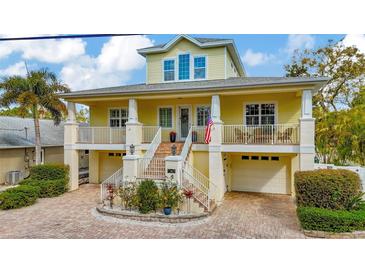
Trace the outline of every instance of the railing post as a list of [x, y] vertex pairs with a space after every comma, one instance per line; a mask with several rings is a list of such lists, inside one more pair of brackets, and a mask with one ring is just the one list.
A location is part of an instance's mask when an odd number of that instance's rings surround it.
[[170, 179], [174, 181], [177, 185], [181, 186], [182, 182], [181, 180], [181, 176], [183, 161], [181, 156], [177, 155], [178, 156], [167, 156], [165, 159], [165, 173], [166, 177], [168, 180]]
[[92, 143], [93, 145], [95, 141], [94, 133], [95, 135], [94, 127], [92, 127], [91, 129], [91, 133]]
[[271, 125], [271, 143], [274, 144], [274, 125]]
[[112, 144], [112, 129], [113, 128], [109, 127], [109, 143]]

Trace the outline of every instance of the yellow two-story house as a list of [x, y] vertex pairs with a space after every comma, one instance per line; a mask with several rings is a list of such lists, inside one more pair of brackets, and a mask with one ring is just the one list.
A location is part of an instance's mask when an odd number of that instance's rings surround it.
[[[187, 35], [179, 35], [165, 44], [141, 49], [137, 52], [146, 59], [146, 83], [89, 90], [75, 91], [61, 96], [68, 102], [68, 118], [65, 128], [65, 163], [71, 166], [71, 189], [78, 188], [78, 150], [89, 150], [90, 183], [120, 183], [147, 178], [158, 180], [175, 180], [182, 188], [193, 188], [195, 200], [208, 210], [212, 201], [220, 204], [226, 191], [243, 191], [293, 195], [293, 175], [295, 171], [314, 169], [314, 120], [312, 116], [312, 95], [329, 79], [321, 78], [247, 77], [233, 39], [219, 39], [194, 38]], [[75, 121], [75, 103], [90, 106], [90, 127], [79, 127]], [[206, 142], [205, 133], [208, 119], [212, 120], [210, 141]]]

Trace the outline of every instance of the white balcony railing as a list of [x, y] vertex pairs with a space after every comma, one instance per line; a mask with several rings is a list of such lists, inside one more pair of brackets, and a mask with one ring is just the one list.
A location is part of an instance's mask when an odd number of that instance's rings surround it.
[[224, 125], [222, 131], [222, 143], [227, 144], [299, 144], [299, 124], [275, 124], [273, 125]]
[[157, 132], [160, 128], [159, 126], [143, 126], [142, 129], [142, 142], [145, 143], [151, 143], [154, 138], [155, 137]]
[[125, 144], [126, 138], [126, 132], [125, 127], [120, 128], [118, 127], [79, 127], [77, 130], [77, 143], [100, 144]]
[[203, 126], [192, 126], [192, 142], [195, 143], [204, 143], [205, 141], [205, 127]]

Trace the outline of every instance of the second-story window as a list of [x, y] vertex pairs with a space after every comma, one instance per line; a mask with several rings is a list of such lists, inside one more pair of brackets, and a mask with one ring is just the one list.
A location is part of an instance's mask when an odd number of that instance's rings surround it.
[[180, 80], [189, 80], [190, 78], [190, 54], [182, 54], [178, 56], [179, 63], [178, 78]]
[[206, 126], [207, 122], [209, 118], [210, 112], [210, 106], [201, 106], [197, 107], [197, 126]]
[[128, 108], [114, 108], [109, 110], [109, 123], [110, 127], [125, 127], [125, 124], [128, 120]]
[[175, 79], [175, 60], [164, 60], [164, 81], [174, 81]]
[[199, 57], [194, 57], [194, 79], [205, 79], [206, 77], [206, 58], [205, 56], [201, 56]]
[[275, 104], [273, 103], [264, 103], [262, 104], [247, 104], [245, 107], [245, 121], [247, 125], [268, 125], [275, 124]]

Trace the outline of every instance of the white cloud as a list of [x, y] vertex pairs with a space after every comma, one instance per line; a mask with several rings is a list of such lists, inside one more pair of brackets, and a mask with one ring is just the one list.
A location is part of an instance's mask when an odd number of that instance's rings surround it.
[[143, 68], [145, 61], [143, 57], [138, 54], [136, 50], [140, 48], [152, 46], [153, 42], [145, 36], [130, 36], [126, 37], [113, 37], [107, 42], [103, 46], [100, 54], [94, 58], [88, 55], [84, 55], [71, 62], [69, 62], [61, 69], [61, 79], [74, 90], [86, 89], [120, 85], [124, 84], [130, 79], [132, 71]]
[[286, 51], [290, 54], [292, 54], [295, 50], [300, 49], [309, 49], [313, 48], [315, 44], [315, 40], [314, 36], [306, 34], [290, 34], [288, 38], [287, 46], [286, 47]]
[[246, 64], [250, 66], [254, 66], [261, 65], [268, 62], [273, 60], [276, 57], [272, 54], [270, 54], [259, 52], [254, 52], [253, 50], [249, 49], [247, 49], [242, 58], [242, 61]]
[[350, 35], [346, 35], [342, 42], [345, 46], [355, 46], [363, 53], [365, 53], [365, 35], [363, 34], [357, 34], [359, 35], [353, 34], [348, 34]]
[[81, 39], [50, 39], [48, 40], [34, 40], [12, 41], [8, 41], [0, 43], [0, 58], [4, 58], [13, 53], [20, 52], [23, 59], [30, 59], [50, 63], [60, 63], [68, 61], [73, 59], [85, 53], [85, 49], [86, 43]]
[[0, 69], [0, 76], [11, 76], [15, 75], [20, 76], [25, 76], [26, 74], [26, 68], [24, 62], [18, 62], [4, 69]]

